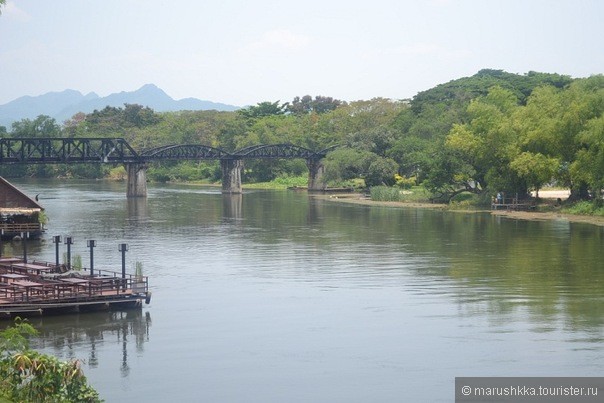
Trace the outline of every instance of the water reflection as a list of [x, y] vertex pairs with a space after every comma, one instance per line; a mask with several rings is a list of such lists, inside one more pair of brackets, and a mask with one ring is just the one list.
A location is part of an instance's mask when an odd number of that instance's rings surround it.
[[[454, 376], [480, 374], [501, 375], [542, 374], [577, 375], [598, 374], [603, 370], [604, 322], [604, 271], [601, 264], [604, 229], [561, 221], [535, 222], [514, 220], [477, 213], [458, 213], [416, 209], [398, 209], [345, 205], [303, 193], [250, 191], [242, 195], [222, 195], [218, 190], [173, 186], [151, 188], [148, 200], [127, 202], [121, 189], [88, 190], [72, 186], [63, 197], [54, 186], [41, 193], [58, 197], [47, 201], [51, 235], [73, 233], [84, 253], [84, 239], [99, 239], [99, 261], [119, 264], [115, 238], [124, 238], [132, 246], [128, 259], [142, 261], [154, 292], [154, 338], [149, 340], [150, 316], [140, 313], [135, 317], [95, 314], [64, 318], [43, 318], [41, 347], [66, 357], [87, 357], [92, 375], [109, 402], [142, 397], [157, 401], [173, 399], [173, 388], [161, 388], [167, 382], [178, 384], [180, 401], [245, 401], [253, 392], [258, 401], [289, 401], [294, 396], [311, 402], [350, 395], [352, 400], [398, 401], [413, 388], [433, 391], [428, 397], [416, 393], [408, 401], [449, 401]], [[39, 251], [54, 260], [51, 241]], [[80, 202], [64, 207], [76, 193]]]
[[133, 197], [127, 199], [128, 219], [132, 220], [136, 219], [137, 220], [143, 220], [148, 219], [149, 215], [148, 208], [148, 199], [145, 197]]
[[223, 218], [230, 220], [241, 220], [242, 218], [243, 194], [222, 194], [223, 208]]
[[[97, 368], [99, 364], [98, 348], [104, 344], [119, 344], [121, 349], [121, 356], [120, 369], [123, 377], [127, 377], [130, 370], [128, 361], [130, 352], [133, 348], [136, 353], [144, 353], [145, 344], [150, 341], [151, 317], [150, 312], [144, 312], [140, 309], [134, 309], [125, 311], [90, 313], [57, 317], [30, 318], [29, 322], [38, 330], [39, 334], [32, 342], [32, 347], [65, 359], [83, 359], [90, 368]], [[88, 357], [82, 357], [82, 351], [88, 351]]]

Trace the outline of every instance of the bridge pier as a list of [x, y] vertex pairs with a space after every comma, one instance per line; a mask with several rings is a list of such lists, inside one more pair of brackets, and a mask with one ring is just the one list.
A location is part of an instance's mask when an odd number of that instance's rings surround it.
[[124, 165], [127, 172], [127, 197], [147, 197], [147, 188], [146, 173], [147, 167], [145, 164], [135, 163], [129, 163]]
[[325, 171], [325, 167], [321, 161], [321, 159], [307, 159], [306, 164], [309, 170], [308, 181], [308, 191], [324, 191], [327, 186], [323, 180], [323, 176]]
[[242, 193], [241, 172], [243, 168], [243, 160], [237, 159], [232, 159], [221, 159], [220, 161], [222, 173], [222, 193], [233, 194], [238, 194]]

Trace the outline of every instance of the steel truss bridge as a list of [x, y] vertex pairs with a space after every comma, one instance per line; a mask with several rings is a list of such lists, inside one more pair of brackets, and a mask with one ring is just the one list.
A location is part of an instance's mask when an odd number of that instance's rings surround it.
[[308, 190], [323, 190], [325, 185], [320, 181], [324, 171], [321, 161], [335, 146], [318, 151], [314, 151], [304, 147], [288, 144], [255, 145], [231, 152], [205, 145], [168, 145], [136, 152], [123, 138], [1, 138], [0, 143], [0, 164], [54, 164], [101, 163], [124, 164], [128, 174], [127, 197], [147, 197], [146, 180], [147, 164], [157, 161], [178, 160], [220, 160], [222, 172], [222, 193], [242, 193], [241, 174], [244, 159], [289, 159], [300, 158], [305, 159], [309, 170]]
[[300, 158], [308, 160], [321, 160], [332, 148], [316, 151], [290, 144], [255, 145], [233, 152], [228, 152], [221, 149], [203, 145], [169, 145], [136, 152], [123, 138], [2, 138], [0, 142], [0, 164], [59, 164], [82, 163], [137, 163], [141, 164], [164, 160], [213, 160], [278, 159], [283, 158], [287, 159]]

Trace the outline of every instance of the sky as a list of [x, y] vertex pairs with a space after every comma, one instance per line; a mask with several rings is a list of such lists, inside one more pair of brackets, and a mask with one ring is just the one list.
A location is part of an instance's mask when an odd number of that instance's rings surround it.
[[7, 0], [0, 16], [0, 105], [25, 95], [34, 96], [67, 89], [104, 96], [120, 91], [133, 91], [148, 83], [155, 84], [176, 100], [191, 97], [239, 106], [252, 105], [266, 101], [290, 101], [297, 96], [330, 96], [344, 101], [367, 100], [377, 97], [404, 99], [442, 83], [472, 75], [485, 68], [500, 69], [512, 73], [524, 74], [530, 71], [564, 74], [576, 78], [604, 73], [604, 23], [604, 0], [356, 0], [102, 0]]

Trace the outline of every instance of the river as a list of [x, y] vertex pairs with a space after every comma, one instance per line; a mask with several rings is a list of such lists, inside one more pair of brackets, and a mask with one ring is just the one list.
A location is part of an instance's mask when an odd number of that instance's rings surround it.
[[[338, 203], [301, 192], [250, 190], [239, 196], [223, 196], [218, 188], [177, 185], [150, 185], [147, 199], [126, 200], [124, 183], [97, 181], [12, 181], [30, 197], [37, 194], [50, 220], [42, 241], [28, 243], [28, 256], [54, 261], [53, 235], [73, 236], [72, 255], [79, 254], [88, 267], [87, 239], [96, 239], [95, 268], [121, 271], [119, 243], [126, 242], [129, 272], [140, 261], [151, 285], [152, 301], [140, 311], [88, 314], [31, 319], [41, 334], [33, 346], [63, 359], [80, 358], [89, 381], [107, 402], [137, 401], [154, 402], [452, 402], [455, 376], [598, 376], [604, 373], [604, 303], [603, 227], [560, 221], [521, 221], [478, 213], [456, 213], [425, 209], [356, 206]], [[4, 253], [20, 254], [20, 244], [6, 245]]]

